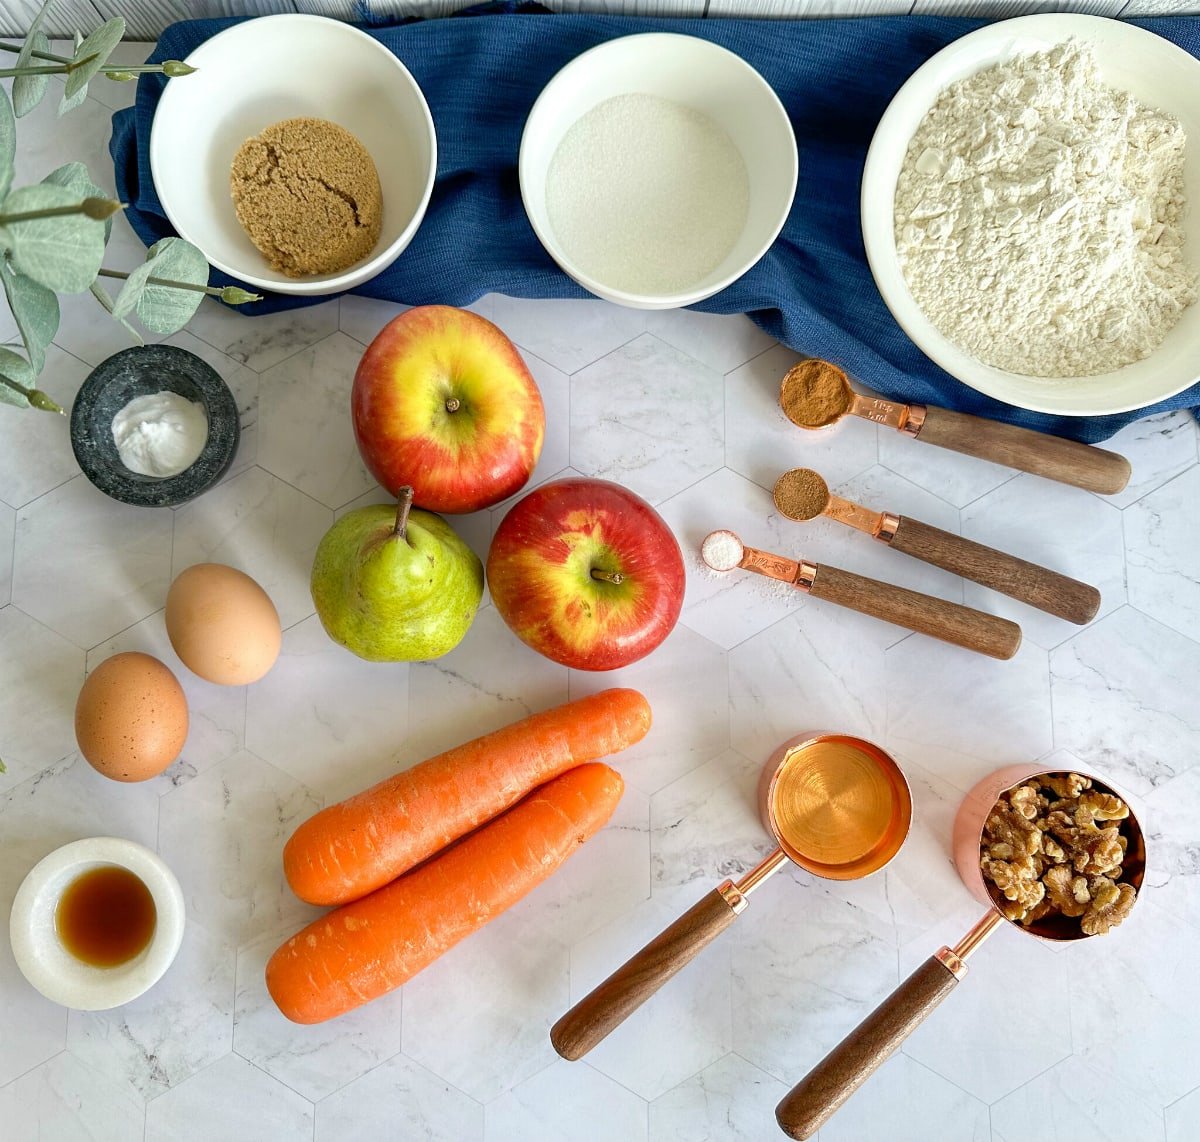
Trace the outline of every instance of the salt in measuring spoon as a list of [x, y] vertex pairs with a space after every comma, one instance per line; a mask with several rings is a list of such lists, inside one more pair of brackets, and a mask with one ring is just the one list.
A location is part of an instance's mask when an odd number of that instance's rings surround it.
[[1021, 643], [1021, 628], [1011, 621], [955, 603], [829, 566], [797, 561], [743, 545], [739, 537], [731, 531], [721, 530], [710, 533], [701, 544], [701, 556], [706, 565], [715, 571], [748, 570], [791, 585], [808, 594], [894, 624], [998, 659], [1010, 659]]
[[815, 429], [825, 427], [850, 414], [899, 430], [917, 440], [1101, 494], [1114, 494], [1124, 489], [1131, 475], [1130, 463], [1123, 456], [1100, 448], [989, 419], [922, 404], [906, 404], [856, 394], [845, 373], [835, 365], [818, 359], [807, 359], [792, 367], [781, 381], [780, 402], [785, 415], [800, 428]]
[[867, 534], [901, 552], [998, 591], [1024, 603], [1077, 624], [1085, 624], [1095, 617], [1101, 602], [1100, 591], [1091, 586], [1041, 566], [908, 517], [875, 511], [831, 494], [824, 479], [812, 469], [796, 468], [780, 475], [772, 493], [777, 510], [792, 520], [807, 521], [822, 515]]

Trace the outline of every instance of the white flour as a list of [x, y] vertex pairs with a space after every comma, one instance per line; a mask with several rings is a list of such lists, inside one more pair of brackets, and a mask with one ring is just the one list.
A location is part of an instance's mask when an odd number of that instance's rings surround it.
[[748, 213], [749, 183], [743, 156], [726, 131], [707, 115], [660, 97], [635, 92], [602, 101], [569, 128], [552, 157], [546, 180], [546, 205], [550, 223], [565, 254], [580, 270], [607, 286], [638, 294], [668, 294], [692, 287], [720, 265], [740, 237]]
[[923, 120], [909, 147], [895, 190], [896, 238], [903, 271], [916, 302], [943, 334], [983, 362], [1021, 374], [1057, 378], [1103, 373], [1148, 356], [1197, 296], [1197, 279], [1182, 255], [1184, 130], [1176, 119], [1103, 85], [1092, 48], [1070, 43], [988, 68], [948, 88]]

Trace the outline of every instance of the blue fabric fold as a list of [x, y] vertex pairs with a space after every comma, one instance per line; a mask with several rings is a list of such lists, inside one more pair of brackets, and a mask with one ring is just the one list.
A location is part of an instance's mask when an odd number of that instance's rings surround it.
[[[352, 292], [409, 304], [442, 303], [463, 306], [492, 291], [527, 298], [574, 298], [590, 296], [557, 268], [538, 242], [521, 205], [517, 174], [518, 147], [525, 119], [543, 85], [569, 60], [605, 39], [663, 29], [706, 38], [738, 53], [760, 71], [788, 108], [801, 153], [798, 194], [780, 238], [760, 263], [730, 287], [693, 308], [713, 313], [746, 313], [771, 335], [802, 353], [830, 358], [867, 385], [894, 399], [941, 405], [1089, 442], [1104, 440], [1130, 421], [1162, 410], [1200, 407], [1200, 385], [1148, 409], [1096, 418], [1052, 417], [1015, 408], [979, 394], [934, 365], [903, 333], [882, 301], [867, 265], [859, 225], [858, 194], [864, 159], [875, 126], [897, 89], [929, 56], [986, 21], [939, 17], [882, 17], [796, 21], [666, 19], [485, 11], [476, 14], [364, 29], [400, 57], [419, 83], [431, 107], [439, 144], [437, 180], [427, 215], [412, 244], [388, 270]], [[154, 110], [166, 80], [158, 75], [140, 78], [135, 106], [115, 113], [111, 143], [117, 190], [134, 230], [148, 245], [173, 232], [156, 195], [149, 169], [149, 139]], [[164, 32], [151, 59], [184, 58], [206, 39], [238, 20], [210, 19], [175, 23]], [[1173, 17], [1133, 21], [1200, 57], [1200, 18]], [[249, 316], [312, 303], [306, 299], [274, 295], [241, 310]], [[234, 281], [213, 271], [215, 285]]]

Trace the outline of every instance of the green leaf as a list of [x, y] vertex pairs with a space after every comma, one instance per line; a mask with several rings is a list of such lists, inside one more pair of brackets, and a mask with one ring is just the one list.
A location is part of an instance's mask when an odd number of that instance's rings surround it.
[[36, 379], [36, 375], [29, 362], [18, 354], [7, 348], [0, 348], [0, 372], [10, 379], [15, 381], [27, 388], [32, 386]]
[[85, 61], [67, 76], [65, 93], [67, 101], [76, 95], [101, 68], [124, 35], [126, 25], [122, 17], [113, 17], [86, 37], [76, 49], [73, 61]]
[[[114, 315], [114, 305], [113, 301], [97, 281], [89, 287], [92, 294], [101, 305], [110, 315]], [[144, 346], [144, 340], [135, 327], [123, 317], [116, 318], [130, 333], [136, 344]]]
[[[88, 168], [82, 162], [68, 162], [53, 171], [42, 180], [42, 184], [64, 187], [77, 195], [79, 199], [86, 199], [90, 197], [108, 198], [108, 194], [91, 180]], [[108, 217], [105, 221], [104, 237], [106, 244], [112, 229], [112, 219]]]
[[61, 117], [73, 110], [83, 103], [86, 99], [88, 92], [86, 83], [83, 87], [72, 96], [63, 96], [60, 102], [57, 114]]
[[7, 93], [0, 87], [0, 196], [7, 194], [13, 180], [15, 168], [16, 132], [13, 111]]
[[44, 47], [40, 44], [35, 43], [35, 36], [40, 35], [39, 29], [54, 0], [46, 0], [31, 23], [25, 39], [18, 54], [15, 67], [24, 67], [29, 64], [34, 50], [48, 51], [48, 46]]
[[[48, 77], [45, 73], [16, 76], [12, 88], [12, 96], [16, 118], [22, 117], [33, 111], [45, 94]], [[50, 47], [48, 37], [39, 31], [28, 36], [22, 49], [23, 56], [27, 47], [42, 52], [48, 52]], [[18, 56], [16, 67], [25, 66], [25, 62]]]
[[[104, 224], [90, 219], [81, 213], [62, 216], [7, 222], [12, 241], [11, 262], [16, 269], [56, 292], [77, 293], [86, 290], [96, 277], [103, 258], [105, 239]], [[42, 184], [18, 189], [5, 198], [0, 211], [11, 214], [77, 205], [81, 199], [73, 190], [53, 185]]]
[[162, 334], [170, 334], [183, 328], [197, 309], [204, 295], [201, 291], [184, 289], [148, 281], [152, 278], [201, 286], [207, 286], [209, 266], [199, 249], [179, 238], [169, 237], [159, 241], [149, 249], [147, 262], [131, 273], [114, 304], [114, 315], [120, 317], [134, 309], [142, 323], [151, 331]]
[[6, 260], [0, 259], [0, 277], [8, 302], [35, 373], [40, 373], [44, 365], [46, 349], [57, 332], [60, 318], [59, 302], [54, 292], [12, 269]]

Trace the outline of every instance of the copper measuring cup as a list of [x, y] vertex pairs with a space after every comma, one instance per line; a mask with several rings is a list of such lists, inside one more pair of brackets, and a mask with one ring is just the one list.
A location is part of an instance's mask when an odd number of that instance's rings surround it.
[[[920, 441], [1102, 494], [1114, 494], [1124, 489], [1132, 471], [1124, 456], [1092, 446], [982, 417], [956, 412], [930, 405], [901, 403], [860, 395], [853, 390], [845, 373], [834, 365], [816, 358], [799, 362], [782, 378], [780, 394], [781, 407], [790, 420], [802, 428], [817, 429], [834, 423], [846, 415], [857, 416], [900, 431]], [[835, 375], [840, 383], [837, 399], [818, 403], [807, 399], [815, 379]]]
[[746, 546], [734, 532], [720, 529], [706, 536], [701, 545], [701, 558], [710, 569], [722, 572], [740, 568], [789, 584], [810, 595], [883, 620], [995, 658], [1009, 659], [1017, 652], [1021, 641], [1021, 627], [1009, 620], [939, 598], [848, 572], [836, 567], [794, 560]]
[[[942, 947], [911, 974], [872, 1013], [801, 1080], [777, 1106], [776, 1117], [785, 1134], [794, 1139], [811, 1139], [837, 1109], [889, 1058], [968, 973], [968, 957], [999, 927], [1006, 924], [1028, 935], [1054, 943], [1093, 938], [1082, 931], [1078, 921], [1056, 914], [1026, 925], [1006, 919], [979, 866], [985, 822], [1000, 795], [1034, 776], [1062, 771], [1045, 769], [1044, 764], [1006, 766], [980, 781], [967, 794], [956, 815], [953, 831], [954, 860], [960, 877], [972, 894], [989, 909], [954, 947]], [[1121, 880], [1140, 892], [1145, 875], [1146, 849], [1143, 831], [1131, 808], [1122, 830], [1128, 841]], [[1078, 769], [1071, 771], [1092, 778], [1094, 789], [1115, 794], [1128, 805], [1128, 797], [1104, 780]]]
[[902, 771], [887, 753], [867, 741], [841, 734], [802, 734], [778, 746], [763, 768], [758, 794], [760, 816], [779, 846], [737, 882], [725, 880], [565, 1013], [551, 1029], [551, 1040], [559, 1056], [576, 1061], [593, 1048], [730, 925], [747, 904], [749, 895], [789, 861], [820, 877], [836, 880], [859, 879], [883, 868], [899, 850], [908, 833], [912, 811], [910, 790]]
[[885, 512], [877, 512], [832, 494], [823, 478], [812, 469], [796, 468], [782, 474], [776, 482], [773, 495], [776, 508], [788, 518], [801, 522], [824, 516], [865, 533], [903, 553], [983, 585], [1036, 608], [1078, 624], [1085, 624], [1095, 617], [1102, 599], [1097, 588], [1035, 564], [914, 519]]

